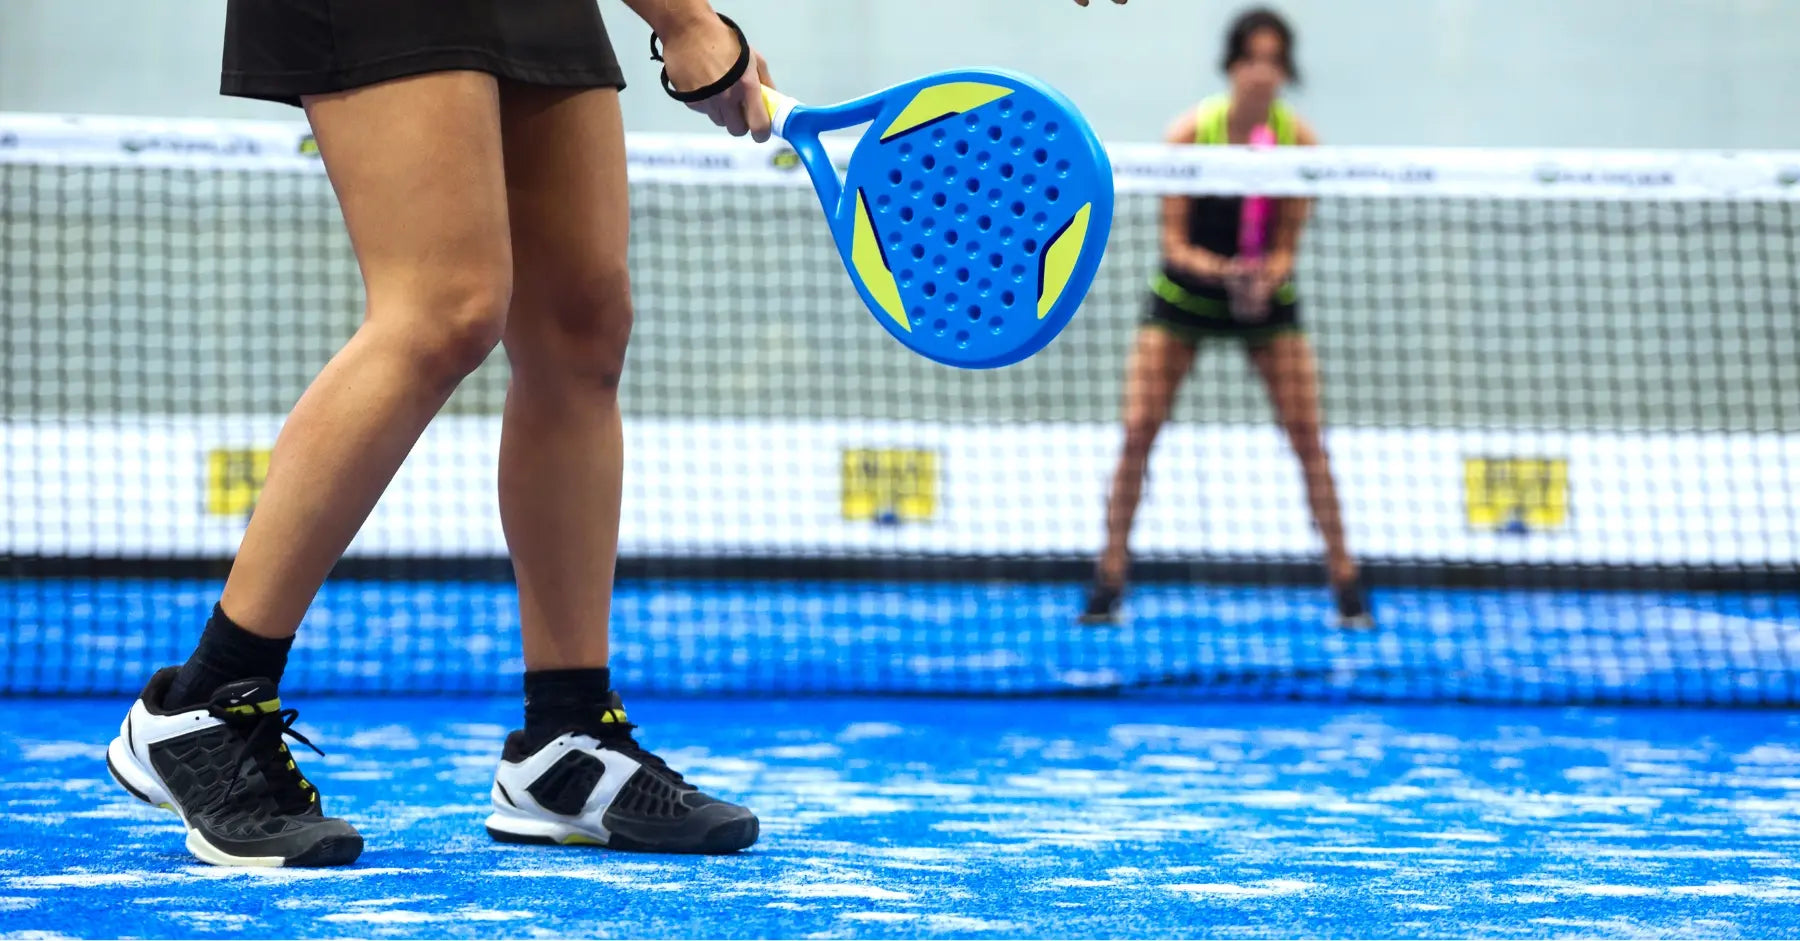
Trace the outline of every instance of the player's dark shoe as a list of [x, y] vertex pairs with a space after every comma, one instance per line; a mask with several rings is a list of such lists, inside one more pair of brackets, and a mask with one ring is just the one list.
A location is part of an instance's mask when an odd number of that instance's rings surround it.
[[568, 729], [547, 742], [532, 742], [522, 730], [509, 735], [491, 793], [493, 809], [485, 824], [494, 840], [513, 843], [603, 846], [617, 850], [667, 853], [724, 854], [746, 849], [759, 837], [759, 821], [749, 809], [705, 795], [659, 758], [638, 744], [616, 692], [611, 706], [592, 727]]
[[1371, 611], [1360, 578], [1340, 585], [1332, 586], [1337, 613], [1336, 627], [1346, 630], [1369, 630], [1375, 628], [1376, 624]]
[[1123, 592], [1122, 587], [1097, 581], [1090, 587], [1084, 610], [1079, 619], [1081, 624], [1093, 626], [1115, 625], [1120, 623]]
[[299, 770], [282, 737], [313, 745], [292, 728], [297, 710], [282, 710], [275, 684], [265, 679], [244, 680], [221, 686], [207, 703], [175, 710], [161, 706], [178, 671], [172, 666], [155, 674], [126, 717], [106, 756], [113, 777], [134, 797], [179, 814], [187, 828], [186, 847], [196, 858], [215, 865], [256, 867], [349, 865], [359, 857], [364, 841], [350, 823], [324, 816], [318, 792]]

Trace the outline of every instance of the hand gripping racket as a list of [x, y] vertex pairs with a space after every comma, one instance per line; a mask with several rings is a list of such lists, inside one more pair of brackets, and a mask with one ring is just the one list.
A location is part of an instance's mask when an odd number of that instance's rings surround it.
[[[935, 74], [833, 107], [808, 107], [772, 89], [763, 90], [775, 133], [790, 143], [812, 179], [847, 271], [874, 318], [906, 347], [941, 364], [970, 369], [994, 368], [1018, 362], [1041, 350], [1066, 326], [1093, 283], [1110, 233], [1114, 205], [1113, 176], [1105, 151], [1078, 110], [1064, 97], [1031, 77], [1004, 71], [970, 69]], [[821, 132], [869, 124], [840, 180], [819, 138]]]

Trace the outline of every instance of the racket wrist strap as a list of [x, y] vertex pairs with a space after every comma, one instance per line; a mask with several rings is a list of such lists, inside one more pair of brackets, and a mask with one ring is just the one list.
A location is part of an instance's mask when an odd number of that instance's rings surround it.
[[[666, 93], [672, 98], [685, 104], [692, 104], [707, 100], [725, 91], [737, 83], [749, 69], [751, 58], [751, 47], [744, 32], [735, 21], [721, 13], [718, 18], [733, 31], [740, 45], [739, 57], [726, 75], [714, 83], [695, 90], [685, 92], [674, 88], [665, 65], [661, 73], [661, 82]], [[661, 36], [653, 31], [651, 38], [651, 60], [657, 62], [664, 62]]]

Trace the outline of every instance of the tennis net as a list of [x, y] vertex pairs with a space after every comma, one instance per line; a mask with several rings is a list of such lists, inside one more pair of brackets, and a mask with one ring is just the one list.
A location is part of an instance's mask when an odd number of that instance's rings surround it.
[[[625, 689], [688, 693], [1017, 694], [1141, 691], [1259, 697], [1784, 705], [1800, 694], [1800, 154], [1113, 147], [1121, 201], [1107, 261], [1085, 308], [1049, 350], [1019, 366], [980, 374], [944, 369], [909, 354], [869, 320], [842, 270], [803, 172], [787, 150], [707, 137], [636, 135], [630, 140], [635, 328], [623, 394], [629, 439], [614, 666]], [[360, 319], [360, 282], [328, 183], [303, 125], [0, 115], [0, 693], [122, 693], [186, 653], [257, 496], [281, 416]], [[1122, 625], [1096, 629], [1075, 623], [1104, 533], [1104, 499], [1120, 449], [1125, 363], [1157, 261], [1160, 196], [1252, 194], [1314, 198], [1296, 275], [1303, 320], [1319, 359], [1327, 435], [1350, 542], [1371, 585], [1378, 631], [1337, 632], [1300, 472], [1241, 345], [1208, 343], [1158, 442], [1133, 541], [1135, 578]], [[495, 455], [507, 366], [499, 355], [465, 384], [424, 438], [308, 617], [288, 685], [324, 692], [511, 691], [522, 663], [495, 496]]]

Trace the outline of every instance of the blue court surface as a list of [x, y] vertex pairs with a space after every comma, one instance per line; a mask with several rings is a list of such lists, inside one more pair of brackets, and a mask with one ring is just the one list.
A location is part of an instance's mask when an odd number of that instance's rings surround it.
[[1315, 590], [1145, 587], [1123, 628], [1073, 628], [1080, 586], [638, 583], [620, 585], [614, 666], [643, 739], [703, 787], [756, 808], [765, 821], [761, 843], [735, 858], [651, 858], [592, 849], [495, 846], [480, 826], [503, 735], [518, 719], [518, 644], [509, 588], [467, 584], [332, 584], [319, 599], [296, 653], [287, 700], [327, 757], [300, 753], [329, 808], [362, 828], [370, 846], [355, 868], [232, 872], [199, 865], [184, 853], [176, 817], [134, 802], [108, 778], [102, 753], [148, 669], [179, 659], [219, 588], [214, 582], [0, 581], [0, 666], [8, 688], [60, 695], [0, 697], [0, 937], [1146, 937], [1798, 937], [1800, 922], [1800, 715], [1785, 710], [1504, 704], [1504, 700], [1794, 699], [1800, 597], [1756, 595], [1387, 590], [1373, 597], [1383, 630], [1357, 637], [1321, 629], [1328, 600]]
[[[1385, 588], [1370, 597], [1381, 631], [1348, 633], [1330, 629], [1332, 603], [1324, 588], [1150, 584], [1132, 590], [1122, 626], [1099, 629], [1077, 626], [1083, 588], [1074, 584], [652, 580], [620, 583], [613, 608], [615, 683], [629, 693], [764, 695], [976, 694], [980, 696], [1125, 693], [1184, 697], [1460, 701], [1490, 703], [1787, 704], [1800, 702], [1800, 593], [1611, 592], [1503, 589]], [[511, 694], [524, 667], [513, 587], [479, 582], [332, 582], [320, 594], [298, 639], [284, 688], [292, 692]], [[134, 693], [155, 669], [185, 658], [221, 589], [218, 582], [114, 579], [0, 579], [0, 692], [61, 695]]]
[[749, 803], [765, 818], [763, 841], [733, 858], [648, 858], [592, 849], [495, 846], [480, 829], [492, 766], [517, 707], [511, 699], [321, 699], [303, 704], [302, 727], [330, 752], [307, 763], [334, 810], [362, 827], [371, 845], [353, 869], [229, 871], [198, 865], [184, 854], [175, 817], [129, 800], [107, 777], [102, 756], [124, 701], [5, 701], [0, 763], [0, 937], [797, 937], [1074, 936], [1335, 937], [1794, 937], [1800, 929], [1800, 720], [1779, 712], [1374, 707], [1115, 701], [976, 702], [927, 699], [766, 701], [640, 700], [631, 704], [648, 740], [705, 787]]

